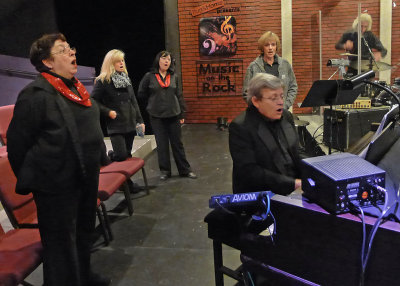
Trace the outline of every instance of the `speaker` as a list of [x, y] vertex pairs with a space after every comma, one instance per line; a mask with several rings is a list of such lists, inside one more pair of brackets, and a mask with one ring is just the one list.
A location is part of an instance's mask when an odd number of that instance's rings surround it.
[[[333, 110], [327, 109], [324, 110], [324, 126], [323, 141], [325, 145], [329, 146], [331, 139], [332, 141], [331, 147], [338, 150], [343, 151], [347, 149], [355, 143], [367, 133], [371, 130], [371, 124], [380, 122], [385, 114], [389, 111], [390, 107], [388, 106], [381, 107], [376, 107], [369, 109], [337, 109]], [[331, 136], [331, 128], [332, 130], [332, 139]]]

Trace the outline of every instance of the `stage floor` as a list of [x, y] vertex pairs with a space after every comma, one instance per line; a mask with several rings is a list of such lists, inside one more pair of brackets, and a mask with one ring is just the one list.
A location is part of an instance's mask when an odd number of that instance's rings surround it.
[[[145, 167], [151, 189], [148, 197], [144, 192], [132, 195], [134, 214], [130, 217], [124, 201], [123, 193], [117, 193], [105, 203], [111, 220], [114, 238], [109, 246], [105, 246], [99, 228], [97, 229], [95, 246], [92, 257], [94, 271], [112, 277], [114, 286], [130, 286], [134, 285], [147, 286], [161, 285], [166, 286], [213, 286], [214, 280], [212, 242], [207, 236], [207, 226], [202, 220], [211, 210], [208, 206], [209, 198], [213, 195], [233, 192], [231, 184], [232, 163], [228, 146], [228, 130], [218, 130], [215, 124], [187, 124], [182, 127], [184, 144], [187, 158], [198, 177], [196, 180], [179, 177], [173, 160], [172, 178], [164, 182], [158, 181], [159, 174], [156, 149], [150, 147], [145, 154], [141, 153], [146, 161]], [[240, 266], [239, 251], [226, 247], [224, 251], [224, 264], [232, 269]], [[321, 115], [301, 115], [299, 119], [310, 121], [307, 129], [312, 135], [322, 122]], [[40, 267], [25, 280], [36, 286], [42, 285], [42, 271]], [[132, 179], [139, 184], [144, 185], [140, 171]], [[236, 285], [236, 281], [226, 276], [225, 281], [226, 286]], [[7, 225], [3, 212], [0, 223]], [[317, 136], [317, 142], [322, 141], [322, 136]], [[327, 150], [327, 146], [319, 145], [323, 150]], [[322, 131], [320, 127], [317, 135]]]

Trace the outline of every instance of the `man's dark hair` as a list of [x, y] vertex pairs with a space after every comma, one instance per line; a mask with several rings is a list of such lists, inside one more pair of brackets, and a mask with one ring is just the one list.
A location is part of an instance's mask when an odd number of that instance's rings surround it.
[[43, 60], [51, 58], [51, 49], [54, 45], [55, 41], [59, 40], [66, 41], [66, 37], [61, 33], [57, 33], [53, 34], [46, 34], [41, 37], [34, 42], [31, 46], [30, 53], [30, 60], [32, 64], [36, 69], [37, 71], [42, 72], [50, 70], [46, 65], [43, 64]]

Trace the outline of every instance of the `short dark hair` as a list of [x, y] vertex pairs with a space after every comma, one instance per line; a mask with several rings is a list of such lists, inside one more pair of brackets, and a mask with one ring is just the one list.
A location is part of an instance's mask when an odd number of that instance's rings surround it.
[[30, 60], [32, 64], [39, 72], [47, 71], [50, 69], [45, 65], [43, 64], [43, 60], [51, 58], [51, 49], [54, 45], [55, 41], [59, 40], [66, 41], [66, 37], [61, 33], [56, 33], [52, 34], [46, 34], [41, 37], [32, 43], [30, 51]]
[[168, 70], [169, 73], [173, 74], [175, 70], [175, 59], [171, 53], [169, 51], [163, 50], [164, 51], [160, 51], [156, 56], [153, 62], [152, 70], [155, 72], [158, 72], [159, 70], [159, 61], [161, 57], [171, 56], [171, 64]]

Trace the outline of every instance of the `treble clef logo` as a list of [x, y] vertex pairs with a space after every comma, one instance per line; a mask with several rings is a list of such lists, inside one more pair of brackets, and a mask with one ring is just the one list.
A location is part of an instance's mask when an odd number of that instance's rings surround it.
[[232, 39], [231, 38], [231, 35], [234, 31], [234, 27], [230, 24], [228, 24], [232, 16], [227, 17], [226, 15], [225, 17], [225, 21], [222, 23], [221, 28], [221, 32], [225, 35], [226, 35], [228, 40]]

